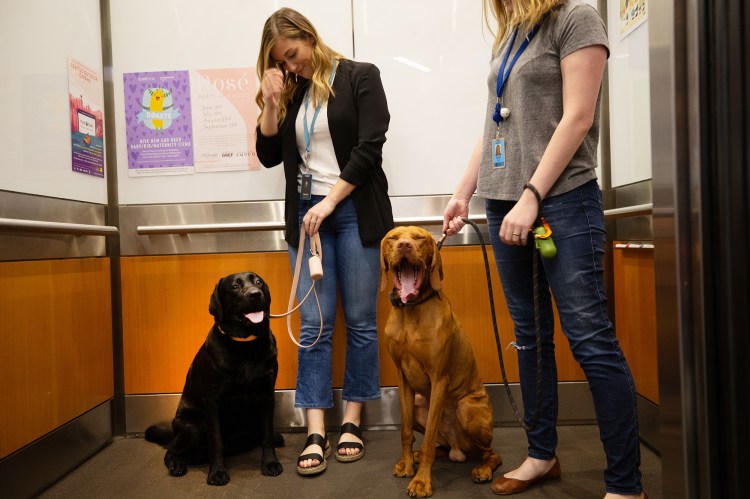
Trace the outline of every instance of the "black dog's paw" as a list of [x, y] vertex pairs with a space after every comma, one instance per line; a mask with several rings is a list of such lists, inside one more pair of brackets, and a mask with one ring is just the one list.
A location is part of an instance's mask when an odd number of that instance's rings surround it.
[[261, 467], [261, 471], [262, 475], [267, 476], [276, 476], [280, 475], [283, 471], [283, 467], [281, 463], [277, 461], [266, 462], [262, 463]]
[[209, 471], [207, 481], [208, 485], [222, 486], [227, 484], [230, 480], [228, 472], [225, 467], [214, 467], [212, 466]]
[[173, 453], [169, 451], [165, 454], [164, 462], [169, 471], [171, 475], [176, 476], [182, 476], [186, 474], [187, 470], [187, 465], [185, 461], [181, 458]]
[[285, 439], [283, 435], [279, 433], [274, 433], [273, 436], [272, 440], [273, 444], [273, 447], [277, 448], [286, 446], [285, 445]]

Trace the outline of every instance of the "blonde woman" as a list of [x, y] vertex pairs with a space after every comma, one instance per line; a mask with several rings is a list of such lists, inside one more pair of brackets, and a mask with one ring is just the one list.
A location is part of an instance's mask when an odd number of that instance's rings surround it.
[[[365, 452], [360, 427], [363, 402], [380, 398], [377, 326], [376, 322], [379, 275], [379, 240], [394, 226], [386, 176], [382, 168], [382, 149], [390, 117], [378, 69], [374, 65], [348, 60], [325, 44], [309, 20], [293, 9], [283, 8], [270, 15], [264, 26], [257, 66], [261, 88], [255, 100], [262, 111], [258, 121], [256, 150], [261, 163], [268, 168], [283, 163], [286, 180], [285, 205], [286, 237], [292, 268], [296, 260], [301, 230], [310, 235], [318, 233], [322, 244], [324, 278], [316, 284], [325, 326], [321, 338], [312, 348], [299, 348], [295, 406], [306, 410], [308, 438], [297, 463], [297, 471], [304, 475], [318, 474], [326, 469], [330, 446], [324, 423], [324, 410], [333, 406], [332, 385], [332, 337], [339, 289], [346, 323], [347, 345], [342, 397], [346, 403], [336, 455], [337, 461], [348, 462], [359, 460]], [[300, 344], [309, 346], [318, 335], [320, 320], [315, 300], [308, 300], [301, 308]], [[298, 300], [310, 286], [309, 270], [303, 266], [300, 272]]]
[[[484, 198], [491, 242], [510, 315], [513, 320], [526, 425], [538, 417], [537, 425], [527, 432], [528, 456], [519, 467], [495, 479], [491, 490], [500, 495], [514, 494], [562, 477], [561, 464], [557, 456], [557, 377], [554, 351], [551, 294], [555, 299], [562, 327], [575, 359], [579, 362], [589, 382], [607, 462], [604, 478], [607, 499], [645, 497], [641, 484], [639, 440], [634, 382], [607, 314], [602, 265], [606, 239], [601, 194], [596, 178], [600, 86], [609, 50], [605, 26], [596, 10], [580, 0], [485, 0], [485, 19], [496, 35], [489, 75], [489, 96], [483, 137], [479, 140], [465, 172], [445, 210], [443, 230], [451, 236], [461, 230], [471, 196], [475, 193]], [[536, 350], [532, 263], [534, 244], [528, 229], [543, 215], [551, 227], [558, 256], [542, 260], [539, 276], [542, 327], [541, 406], [536, 415]]]

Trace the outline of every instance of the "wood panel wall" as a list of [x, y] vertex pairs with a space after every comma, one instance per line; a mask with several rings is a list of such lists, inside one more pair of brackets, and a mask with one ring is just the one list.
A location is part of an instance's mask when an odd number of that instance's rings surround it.
[[4, 457], [113, 397], [113, 366], [110, 271], [109, 258], [91, 258], [0, 263], [0, 395], [0, 458]]
[[[125, 394], [181, 393], [188, 367], [195, 353], [205, 339], [213, 320], [208, 311], [209, 298], [217, 281], [223, 276], [235, 272], [256, 271], [268, 282], [272, 293], [271, 311], [276, 315], [285, 311], [291, 284], [291, 274], [288, 256], [285, 252], [263, 253], [125, 257], [121, 258], [122, 280]], [[498, 357], [492, 326], [483, 260], [480, 247], [444, 247], [442, 253], [445, 277], [444, 289], [471, 340], [481, 375], [486, 383], [501, 382]], [[513, 349], [505, 350], [513, 337], [512, 328], [490, 251], [491, 276], [504, 359], [510, 383], [518, 381], [516, 353]], [[272, 329], [277, 338], [280, 369], [276, 389], [294, 389], [296, 380], [296, 348], [288, 337], [285, 319], [273, 319]], [[558, 370], [560, 381], [583, 380], [584, 375], [574, 360], [558, 326], [556, 333]], [[342, 386], [345, 348], [345, 331], [343, 317], [339, 312], [334, 328], [334, 387]], [[385, 348], [380, 348], [381, 387], [397, 385], [395, 368]], [[378, 320], [381, 333], [391, 306], [384, 291], [379, 297]], [[292, 322], [295, 338], [298, 333], [298, 318], [296, 314]]]
[[660, 402], [658, 388], [658, 368], [654, 263], [653, 249], [622, 249], [614, 248], [613, 253], [615, 307], [615, 319], [618, 339], [625, 354], [632, 372], [638, 393], [656, 404]]

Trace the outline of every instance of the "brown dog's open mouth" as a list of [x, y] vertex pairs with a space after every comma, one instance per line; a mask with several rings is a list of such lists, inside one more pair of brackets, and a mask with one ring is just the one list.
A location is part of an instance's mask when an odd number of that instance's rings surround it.
[[398, 289], [402, 303], [407, 303], [413, 300], [418, 296], [422, 285], [424, 274], [424, 268], [410, 263], [407, 259], [403, 259], [398, 266], [394, 267], [393, 279], [395, 287]]

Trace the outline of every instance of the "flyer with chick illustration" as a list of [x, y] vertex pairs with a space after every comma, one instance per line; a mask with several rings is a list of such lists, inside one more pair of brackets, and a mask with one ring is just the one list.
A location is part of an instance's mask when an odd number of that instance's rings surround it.
[[126, 133], [129, 176], [169, 175], [194, 174], [193, 141], [189, 71], [161, 71], [158, 72], [123, 73], [124, 85]]

